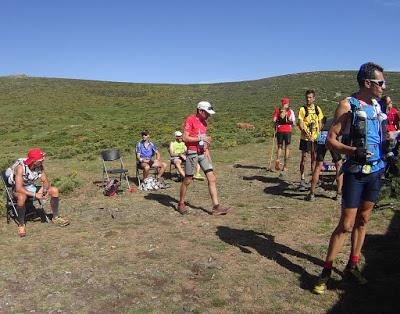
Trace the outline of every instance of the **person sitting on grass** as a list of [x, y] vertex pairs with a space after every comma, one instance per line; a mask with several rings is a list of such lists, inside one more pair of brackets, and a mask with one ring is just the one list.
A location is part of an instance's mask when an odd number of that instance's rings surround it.
[[[16, 208], [18, 216], [17, 220], [18, 226], [18, 235], [23, 238], [26, 234], [26, 228], [25, 224], [26, 216], [26, 211], [25, 204], [28, 198], [32, 198], [34, 200], [47, 200], [50, 196], [50, 205], [52, 213], [52, 217], [51, 221], [58, 226], [65, 226], [69, 225], [69, 221], [65, 218], [61, 217], [59, 213], [59, 190], [50, 184], [48, 177], [44, 169], [44, 160], [45, 154], [39, 149], [32, 149], [28, 151], [27, 158], [19, 158], [11, 167], [7, 169], [6, 174], [8, 178], [8, 183], [13, 186], [13, 192], [14, 196], [17, 200], [17, 204]], [[40, 179], [43, 185], [40, 187], [35, 184], [38, 179]]]
[[[158, 173], [156, 178], [158, 182], [163, 175], [167, 167], [166, 163], [161, 161], [161, 156], [155, 144], [150, 141], [150, 135], [149, 131], [145, 130], [141, 132], [142, 140], [137, 143], [136, 148], [136, 156], [138, 167], [143, 170], [143, 181], [149, 176], [150, 168], [158, 168]], [[153, 156], [155, 158], [153, 161]]]

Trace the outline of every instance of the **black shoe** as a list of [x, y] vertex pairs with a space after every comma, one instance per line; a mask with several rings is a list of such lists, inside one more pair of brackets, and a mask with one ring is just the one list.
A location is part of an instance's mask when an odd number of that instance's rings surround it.
[[360, 285], [364, 285], [368, 283], [367, 279], [363, 276], [357, 265], [351, 263], [347, 265], [344, 271], [344, 279], [348, 280]]

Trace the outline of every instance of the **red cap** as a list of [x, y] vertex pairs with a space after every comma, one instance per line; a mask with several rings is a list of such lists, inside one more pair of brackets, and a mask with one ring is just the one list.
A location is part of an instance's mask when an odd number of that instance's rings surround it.
[[290, 102], [289, 98], [282, 98], [281, 103], [283, 105], [291, 103]]
[[30, 149], [27, 155], [28, 159], [25, 162], [25, 164], [29, 166], [32, 163], [39, 160], [43, 160], [45, 156], [45, 154], [39, 149]]

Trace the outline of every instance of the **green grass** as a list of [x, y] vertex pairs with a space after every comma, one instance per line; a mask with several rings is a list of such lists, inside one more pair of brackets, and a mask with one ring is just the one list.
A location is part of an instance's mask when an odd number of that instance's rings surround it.
[[[293, 110], [298, 110], [304, 103], [304, 91], [311, 88], [315, 90], [317, 103], [326, 115], [331, 116], [339, 100], [357, 89], [355, 77], [357, 72], [347, 71], [332, 71], [296, 74], [251, 81], [230, 83], [187, 85], [121, 83], [65, 79], [35, 78], [21, 76], [15, 77], [0, 77], [0, 108], [2, 115], [0, 126], [0, 140], [3, 145], [0, 155], [0, 166], [5, 167], [18, 157], [24, 156], [29, 148], [39, 147], [45, 151], [49, 157], [57, 160], [70, 159], [81, 161], [93, 161], [97, 159], [101, 150], [115, 147], [121, 149], [125, 156], [133, 153], [135, 143], [140, 139], [140, 131], [144, 129], [150, 130], [154, 142], [160, 147], [166, 147], [173, 137], [173, 132], [181, 128], [186, 116], [195, 112], [195, 104], [201, 100], [209, 100], [214, 104], [217, 114], [210, 119], [209, 132], [213, 139], [212, 146], [226, 148], [249, 143], [261, 142], [272, 133], [271, 115], [274, 107], [278, 106], [282, 97], [290, 97]], [[389, 83], [388, 93], [396, 105], [400, 100], [400, 92], [392, 87], [400, 85], [400, 72], [387, 72], [385, 77]], [[254, 129], [245, 130], [236, 128], [237, 122], [248, 122], [255, 125]], [[237, 156], [230, 156], [228, 151], [221, 150], [220, 156], [225, 159], [234, 161]]]

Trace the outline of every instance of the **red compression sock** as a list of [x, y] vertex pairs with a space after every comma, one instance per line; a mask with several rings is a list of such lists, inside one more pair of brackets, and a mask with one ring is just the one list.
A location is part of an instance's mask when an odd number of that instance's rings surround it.
[[359, 256], [351, 255], [350, 259], [353, 265], [357, 265], [359, 261]]

